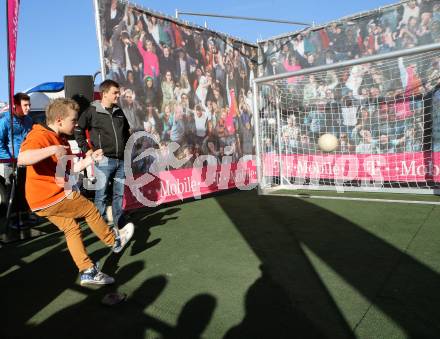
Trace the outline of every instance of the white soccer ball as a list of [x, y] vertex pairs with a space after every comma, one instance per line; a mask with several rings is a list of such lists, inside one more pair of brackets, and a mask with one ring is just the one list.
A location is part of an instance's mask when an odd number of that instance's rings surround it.
[[324, 152], [331, 152], [335, 150], [338, 146], [338, 140], [336, 136], [332, 134], [327, 133], [320, 136], [318, 140], [318, 145], [320, 149]]

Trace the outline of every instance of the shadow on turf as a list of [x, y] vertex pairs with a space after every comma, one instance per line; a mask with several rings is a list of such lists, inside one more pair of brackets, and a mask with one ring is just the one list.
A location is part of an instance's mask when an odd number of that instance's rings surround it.
[[285, 288], [278, 284], [262, 266], [260, 268], [262, 272], [262, 276], [258, 278], [248, 290], [245, 299], [245, 316], [241, 323], [229, 330], [223, 338], [227, 339], [256, 338], [321, 338], [325, 337], [324, 333], [318, 328], [303, 314], [302, 310], [295, 308], [286, 292]]
[[[145, 313], [148, 306], [152, 305], [166, 287], [167, 279], [163, 276], [158, 276], [147, 279], [121, 304], [111, 307], [102, 305], [101, 300], [105, 294], [116, 291], [124, 292], [124, 284], [138, 276], [145, 269], [143, 261], [133, 262], [120, 268], [118, 266], [120, 255], [109, 255], [103, 265], [114, 272], [118, 270], [116, 284], [99, 288], [80, 287], [77, 281], [78, 276], [71, 264], [71, 260], [63, 240], [58, 245], [51, 239], [32, 246], [34, 251], [39, 251], [46, 245], [55, 246], [32, 262], [5, 274], [1, 279], [0, 288], [11, 293], [2, 294], [2, 306], [6, 311], [3, 318], [4, 322], [0, 328], [0, 338], [117, 338], [144, 338], [146, 332], [152, 330], [164, 338], [199, 338], [209, 323], [217, 303], [215, 298], [208, 294], [200, 294], [193, 297], [184, 305], [177, 319], [177, 324], [173, 326]], [[65, 295], [66, 299], [59, 299], [66, 307], [51, 315], [46, 308], [66, 291], [70, 293], [82, 295], [81, 301], [69, 306], [69, 297]], [[109, 253], [107, 248], [102, 248], [89, 254], [93, 258], [101, 258]], [[95, 236], [85, 239], [86, 246], [98, 241]], [[48, 317], [44, 321], [38, 320], [40, 312], [40, 317]], [[31, 324], [33, 320], [38, 321], [38, 325]], [[19, 290], [19, 294], [11, 292]], [[73, 300], [79, 300], [74, 295]], [[175, 313], [174, 308], [170, 312]]]
[[[436, 272], [377, 237], [340, 216], [303, 200], [272, 196], [258, 197], [254, 191], [215, 197], [217, 201], [263, 263], [261, 277], [250, 286], [245, 299], [245, 318], [226, 333], [225, 338], [302, 338], [319, 337], [344, 338], [354, 337], [352, 330], [309, 260], [311, 253], [337, 275], [341, 277], [366, 299], [406, 332], [407, 337], [439, 337], [440, 294], [438, 290], [440, 278]], [[12, 265], [0, 264], [3, 272], [11, 270], [2, 276], [0, 283], [1, 291], [19, 290], [21, 294], [3, 293], [2, 304], [7, 311], [4, 324], [0, 329], [1, 337], [108, 337], [143, 338], [150, 328], [165, 338], [199, 338], [209, 323], [217, 303], [216, 299], [209, 294], [196, 295], [181, 309], [176, 327], [148, 315], [148, 310], [166, 287], [167, 281], [163, 275], [144, 280], [124, 304], [109, 309], [100, 304], [100, 298], [116, 287], [90, 290], [80, 287], [62, 236], [55, 235], [17, 247], [12, 261], [20, 268], [14, 270]], [[30, 321], [67, 290], [83, 295], [83, 300], [52, 315], [37, 326], [32, 326]], [[122, 284], [139, 275], [144, 268], [142, 263], [135, 262], [118, 269], [119, 256], [109, 256], [104, 265], [117, 273], [117, 283]], [[140, 224], [136, 231], [137, 239], [140, 227], [153, 227], [164, 223], [164, 217], [178, 212], [178, 207], [170, 210], [152, 210], [147, 216], [138, 214], [132, 217]], [[25, 257], [50, 246], [54, 247], [27, 265]], [[102, 258], [109, 249], [100, 249], [91, 254], [91, 258]], [[94, 237], [86, 238], [87, 246], [98, 240]], [[149, 230], [144, 238], [144, 245], [149, 237]], [[63, 300], [69, 306], [69, 299]]]
[[[3, 331], [10, 334], [1, 337], [11, 337], [18, 336], [17, 329], [22, 329], [29, 320], [40, 312], [67, 289], [80, 290], [76, 283], [78, 275], [66, 246], [63, 234], [59, 232], [43, 238], [17, 246], [6, 247], [1, 249], [3, 258], [12, 258], [16, 266], [11, 266], [7, 273], [2, 274], [0, 281], [0, 289], [3, 293], [1, 299], [3, 311], [5, 309], [4, 323], [0, 328], [0, 333]], [[92, 258], [101, 257], [108, 253], [108, 249], [103, 248], [90, 254]], [[33, 252], [39, 253], [38, 257], [30, 263], [26, 261], [27, 256], [31, 256]], [[95, 237], [84, 240], [86, 246], [99, 240]]]
[[163, 338], [200, 338], [210, 321], [216, 305], [216, 299], [208, 294], [199, 294], [190, 299], [183, 307], [178, 317], [176, 327], [168, 324], [160, 319], [149, 316], [146, 312], [147, 308], [155, 302], [167, 285], [167, 279], [163, 276], [158, 276], [146, 279], [124, 302], [114, 306], [105, 306], [100, 302], [106, 293], [118, 291], [124, 292], [122, 285], [136, 276], [144, 269], [144, 263], [138, 261], [121, 268], [118, 274], [118, 284], [98, 289], [79, 288], [75, 290], [85, 296], [82, 301], [66, 307], [35, 326], [30, 323], [12, 326], [9, 324], [1, 329], [2, 338], [117, 338], [131, 338], [136, 339], [145, 338], [146, 333], [151, 334], [152, 330]]
[[131, 213], [130, 219], [136, 226], [136, 232], [133, 243], [131, 247], [131, 255], [135, 255], [140, 253], [154, 246], [160, 242], [160, 239], [155, 239], [149, 242], [148, 241], [151, 235], [150, 229], [154, 227], [160, 226], [166, 224], [168, 220], [173, 220], [178, 218], [176, 217], [166, 217], [175, 214], [180, 211], [180, 208], [172, 207], [170, 208], [166, 208], [162, 210], [158, 208], [150, 209], [144, 208], [135, 212]]
[[[127, 301], [112, 307], [102, 305], [101, 300], [105, 294], [116, 291], [123, 292], [123, 285], [141, 273], [144, 268], [144, 263], [139, 261], [120, 267], [119, 260], [124, 252], [109, 255], [109, 248], [102, 247], [88, 255], [95, 261], [101, 260], [106, 256], [102, 270], [110, 275], [117, 275], [116, 284], [109, 286], [105, 286], [98, 289], [82, 287], [78, 284], [78, 275], [74, 268], [66, 246], [64, 236], [59, 231], [38, 240], [2, 249], [3, 254], [8, 257], [8, 261], [0, 261], [0, 274], [4, 272], [0, 282], [1, 291], [11, 291], [2, 295], [2, 305], [6, 310], [3, 324], [0, 328], [0, 338], [51, 338], [55, 337], [72, 338], [104, 337], [109, 338], [144, 338], [146, 331], [151, 330], [165, 338], [200, 338], [210, 321], [217, 303], [215, 298], [208, 294], [200, 294], [193, 297], [184, 305], [179, 315], [175, 327], [145, 313], [147, 307], [155, 301], [166, 287], [167, 281], [163, 275], [147, 279], [128, 297]], [[130, 217], [136, 224], [135, 241], [132, 245], [132, 253], [136, 254], [151, 247], [160, 240], [147, 242], [150, 235], [149, 229], [164, 224], [175, 217], [165, 217], [177, 213], [181, 208], [170, 208], [163, 210], [139, 211]], [[63, 300], [68, 306], [42, 321], [37, 318], [47, 316], [47, 307], [67, 291], [84, 296], [81, 301], [69, 306], [68, 300]], [[92, 233], [88, 227], [83, 227], [84, 244], [88, 246], [100, 241], [94, 236], [88, 236]], [[49, 249], [28, 264], [25, 257]], [[38, 325], [31, 324], [37, 320]]]
[[[440, 338], [440, 325], [437, 321], [440, 317], [440, 276], [430, 268], [393, 246], [340, 216], [304, 200], [287, 197], [259, 196], [253, 191], [215, 197], [218, 203], [262, 262], [264, 269], [261, 276], [249, 289], [245, 301], [246, 315], [242, 322], [228, 332], [226, 338], [303, 338], [316, 337], [347, 338], [354, 337], [353, 331], [310, 261], [311, 255], [318, 261], [326, 264], [327, 270], [344, 279], [354, 289], [389, 318], [411, 338]], [[350, 298], [350, 291], [337, 291], [339, 298]], [[358, 308], [359, 315], [368, 311]], [[350, 307], [358, 307], [349, 303]]]

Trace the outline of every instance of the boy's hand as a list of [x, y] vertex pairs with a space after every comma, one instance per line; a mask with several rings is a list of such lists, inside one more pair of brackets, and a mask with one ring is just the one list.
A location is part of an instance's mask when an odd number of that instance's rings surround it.
[[58, 160], [67, 154], [67, 149], [69, 149], [69, 146], [59, 145], [53, 145], [52, 148], [53, 152], [53, 156], [54, 154]]
[[94, 161], [100, 162], [103, 158], [103, 153], [102, 149], [97, 149], [99, 150], [94, 151], [91, 156]]

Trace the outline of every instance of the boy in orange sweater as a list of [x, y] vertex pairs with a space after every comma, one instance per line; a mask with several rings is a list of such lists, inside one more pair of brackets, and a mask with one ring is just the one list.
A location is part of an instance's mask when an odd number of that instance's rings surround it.
[[[68, 99], [55, 99], [46, 109], [46, 125], [35, 125], [22, 144], [18, 158], [18, 166], [27, 166], [26, 198], [31, 209], [40, 216], [45, 217], [64, 232], [69, 251], [80, 272], [80, 281], [81, 285], [93, 284], [98, 285], [110, 284], [114, 282], [113, 278], [100, 271], [97, 264], [93, 263], [87, 254], [83, 243], [80, 226], [76, 219], [84, 218], [91, 229], [106, 245], [112, 247], [113, 252], [119, 253], [130, 240], [134, 231], [133, 223], [128, 223], [123, 229], [112, 231], [103, 219], [95, 206], [78, 192], [65, 189], [65, 175], [61, 176], [57, 171], [57, 166], [64, 156], [72, 154], [69, 145], [64, 135], [72, 135], [77, 121], [79, 106], [75, 101]], [[71, 167], [70, 172], [78, 172], [94, 162], [102, 159], [102, 150], [98, 150], [89, 154]]]

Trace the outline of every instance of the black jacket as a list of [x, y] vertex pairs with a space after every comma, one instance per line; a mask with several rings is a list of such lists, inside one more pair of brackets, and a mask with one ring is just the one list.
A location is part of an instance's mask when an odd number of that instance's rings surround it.
[[86, 137], [85, 130], [89, 130], [90, 136], [90, 143], [93, 150], [102, 149], [105, 156], [112, 158], [124, 159], [124, 151], [126, 143], [129, 137], [129, 124], [121, 108], [114, 106], [112, 114], [103, 107], [100, 101], [96, 101], [91, 104], [89, 108], [82, 113], [75, 128], [74, 133], [78, 145], [83, 152], [87, 152], [90, 148]]

